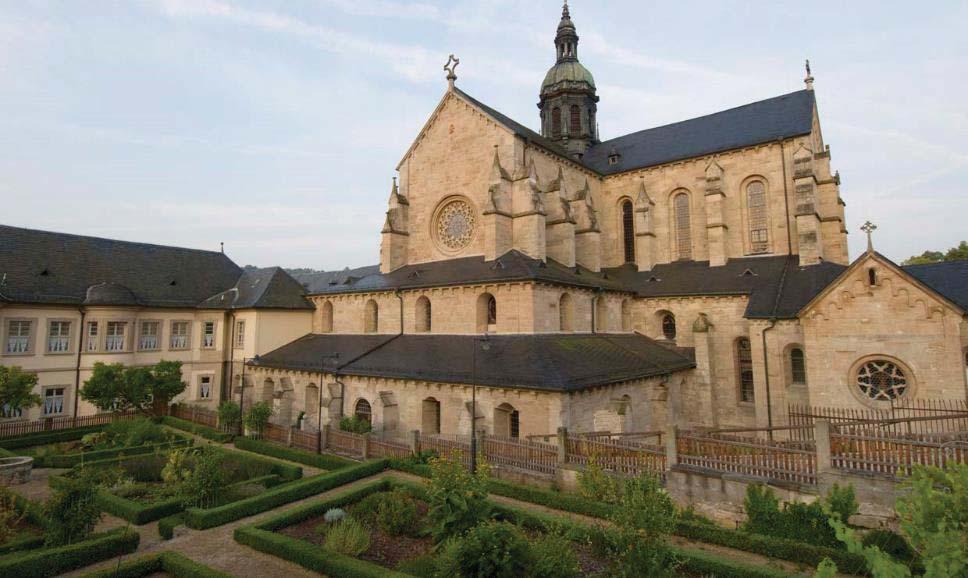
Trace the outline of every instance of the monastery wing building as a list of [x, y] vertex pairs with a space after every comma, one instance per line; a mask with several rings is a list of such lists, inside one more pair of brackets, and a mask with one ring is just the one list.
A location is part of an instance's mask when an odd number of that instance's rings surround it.
[[556, 60], [539, 88], [540, 132], [533, 131], [457, 88], [453, 59], [444, 96], [398, 165], [382, 232], [379, 266], [294, 278], [278, 268], [244, 272], [223, 254], [0, 227], [0, 319], [3, 329], [2, 363], [38, 371], [44, 404], [29, 416], [5, 412], [6, 419], [94, 412], [75, 395], [97, 360], [141, 364], [167, 359], [184, 360], [188, 403], [213, 407], [222, 399], [272, 402], [275, 422], [312, 430], [348, 414], [369, 420], [377, 432], [467, 434], [475, 427], [492, 435], [516, 437], [557, 431], [652, 431], [670, 427], [759, 427], [784, 425], [789, 404], [874, 409], [911, 399], [966, 399], [968, 262], [901, 267], [873, 250], [868, 223], [868, 250], [849, 264], [845, 207], [822, 133], [810, 69], [802, 90], [694, 119], [601, 141], [597, 126], [599, 100], [593, 75], [579, 62], [579, 37], [566, 5], [555, 35]]

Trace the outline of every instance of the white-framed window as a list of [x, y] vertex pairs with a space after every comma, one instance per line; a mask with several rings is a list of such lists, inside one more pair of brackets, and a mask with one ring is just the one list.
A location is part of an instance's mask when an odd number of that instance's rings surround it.
[[71, 321], [49, 321], [48, 331], [47, 350], [48, 353], [67, 353], [70, 349], [70, 341]]
[[172, 321], [171, 325], [170, 342], [169, 348], [175, 350], [188, 349], [190, 344], [189, 340], [190, 332], [190, 322], [186, 321]]
[[43, 404], [43, 415], [47, 416], [54, 415], [58, 415], [64, 413], [64, 397], [65, 387], [50, 387], [44, 389]]
[[9, 354], [19, 354], [30, 353], [30, 342], [32, 323], [30, 320], [9, 320], [7, 330], [7, 341], [5, 351]]
[[138, 346], [140, 350], [155, 350], [160, 349], [160, 322], [156, 321], [142, 321], [141, 323]]
[[119, 352], [125, 350], [125, 338], [127, 322], [119, 321], [109, 321], [106, 325], [105, 350], [109, 352]]
[[23, 413], [22, 408], [14, 408], [7, 404], [2, 405], [4, 406], [0, 406], [0, 419], [14, 419], [21, 418]]
[[240, 348], [244, 347], [245, 341], [245, 320], [236, 320], [235, 348]]
[[203, 323], [202, 336], [202, 347], [207, 349], [214, 348], [215, 344], [215, 321], [207, 321]]
[[86, 350], [92, 352], [98, 350], [99, 346], [98, 336], [99, 332], [99, 324], [96, 320], [87, 322], [86, 341]]
[[203, 375], [199, 377], [199, 399], [211, 399], [212, 375]]

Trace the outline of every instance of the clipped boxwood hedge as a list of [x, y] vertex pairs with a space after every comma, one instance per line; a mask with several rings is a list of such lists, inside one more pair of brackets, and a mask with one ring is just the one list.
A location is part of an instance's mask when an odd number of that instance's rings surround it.
[[88, 462], [100, 461], [108, 459], [150, 454], [158, 450], [164, 450], [192, 445], [193, 439], [180, 437], [170, 442], [131, 447], [118, 447], [101, 450], [35, 457], [35, 465], [39, 467], [62, 468], [70, 468]]
[[235, 435], [230, 433], [226, 433], [209, 427], [171, 416], [163, 416], [161, 421], [164, 425], [192, 433], [213, 441], [220, 443], [226, 443], [230, 442], [234, 439]]
[[0, 557], [0, 576], [17, 576], [17, 578], [41, 578], [54, 576], [104, 560], [115, 556], [132, 552], [136, 550], [141, 536], [135, 531], [127, 529], [120, 529], [94, 536], [90, 539], [66, 546], [38, 549], [15, 553]]
[[223, 454], [233, 460], [240, 462], [257, 463], [266, 464], [271, 468], [271, 472], [283, 480], [288, 481], [296, 480], [303, 477], [303, 471], [301, 467], [293, 464], [289, 464], [274, 460], [263, 458], [242, 452], [224, 448], [218, 448]]
[[381, 472], [385, 469], [386, 460], [375, 460], [352, 467], [280, 485], [258, 495], [221, 506], [207, 509], [191, 508], [186, 510], [186, 525], [194, 529], [206, 529], [266, 511], [287, 503], [302, 499]]
[[326, 454], [319, 454], [295, 448], [291, 448], [268, 442], [245, 437], [236, 437], [234, 444], [236, 448], [277, 458], [295, 462], [330, 471], [346, 468], [359, 463], [348, 459]]
[[108, 424], [95, 426], [39, 432], [17, 437], [0, 440], [0, 448], [10, 450], [33, 446], [46, 445], [54, 443], [77, 440], [90, 433], [102, 431]]
[[175, 527], [184, 524], [185, 518], [184, 512], [179, 512], [179, 513], [160, 519], [158, 523], [158, 532], [161, 537], [166, 540], [171, 539], [173, 536]]
[[165, 572], [177, 578], [232, 578], [231, 575], [214, 569], [190, 559], [177, 552], [163, 552], [159, 554], [142, 557], [125, 563], [118, 567], [84, 574], [82, 578], [140, 578], [158, 572]]

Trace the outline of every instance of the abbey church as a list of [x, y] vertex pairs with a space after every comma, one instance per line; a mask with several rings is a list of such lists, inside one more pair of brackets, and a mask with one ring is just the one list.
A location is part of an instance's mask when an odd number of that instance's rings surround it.
[[[902, 267], [876, 252], [875, 226], [848, 223], [839, 174], [831, 169], [832, 151], [823, 137], [814, 81], [808, 69], [804, 89], [693, 119], [600, 140], [596, 120], [609, 106], [599, 100], [593, 75], [580, 61], [580, 36], [566, 3], [554, 36], [555, 60], [540, 86], [535, 132], [458, 88], [457, 59], [448, 62], [446, 91], [396, 168], [380, 240], [380, 266], [294, 278], [279, 268], [244, 271], [222, 253], [148, 245], [2, 226], [0, 230], [0, 363], [38, 372], [43, 405], [28, 412], [2, 410], [6, 420], [95, 413], [76, 393], [97, 361], [146, 364], [168, 359], [184, 361], [185, 403], [214, 408], [222, 400], [273, 403], [273, 422], [312, 431], [352, 414], [371, 422], [376, 432], [465, 435], [475, 430], [506, 437], [549, 434], [564, 426], [573, 431], [645, 432], [670, 427], [782, 427], [790, 404], [847, 408], [881, 408], [906, 399], [965, 399], [968, 391], [968, 261]], [[855, 262], [848, 261], [848, 231], [867, 249]]]

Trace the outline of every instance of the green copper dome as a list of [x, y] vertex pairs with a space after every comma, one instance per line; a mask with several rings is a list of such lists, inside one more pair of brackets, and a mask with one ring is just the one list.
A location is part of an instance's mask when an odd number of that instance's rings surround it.
[[555, 64], [548, 72], [542, 84], [541, 93], [552, 88], [561, 83], [584, 82], [593, 90], [596, 88], [593, 76], [581, 63], [576, 60], [567, 60]]

